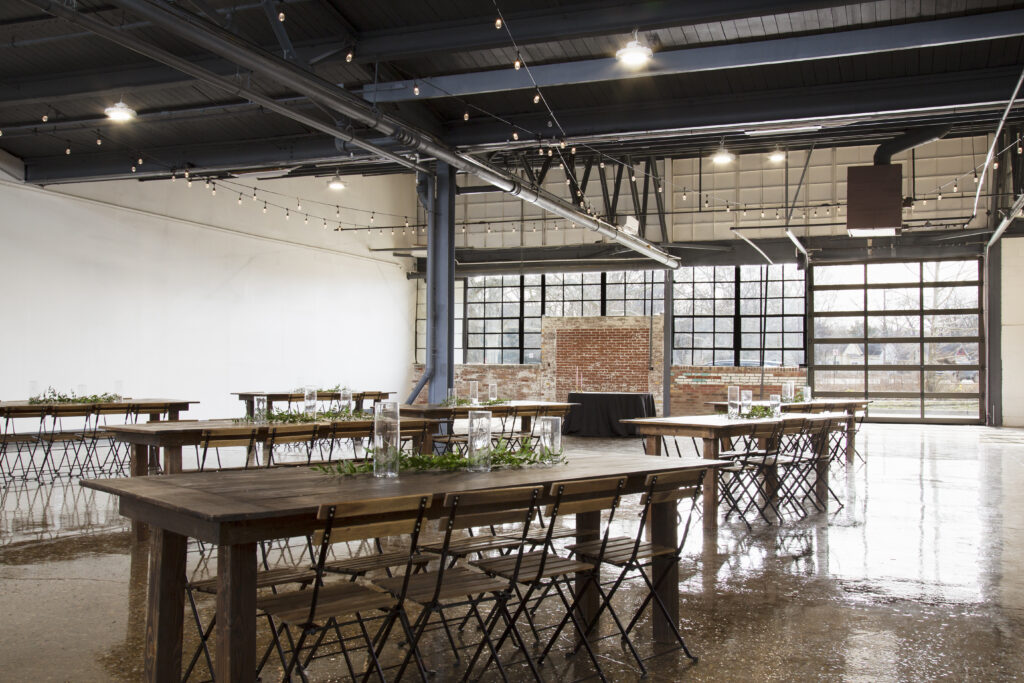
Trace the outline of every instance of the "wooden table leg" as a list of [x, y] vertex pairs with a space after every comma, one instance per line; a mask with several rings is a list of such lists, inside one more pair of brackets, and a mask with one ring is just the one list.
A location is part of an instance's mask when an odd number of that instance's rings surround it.
[[654, 455], [656, 456], [661, 455], [661, 437], [656, 435], [644, 436], [644, 445], [645, 453], [649, 455]]
[[[703, 484], [703, 524], [705, 532], [717, 532], [718, 524], [718, 482], [719, 474], [716, 468], [708, 468]], [[718, 447], [720, 442], [716, 438], [704, 438], [703, 443], [703, 459], [717, 459], [719, 452]]]
[[186, 559], [186, 537], [158, 528], [153, 530], [150, 553], [150, 572], [145, 654], [145, 680], [151, 682], [179, 683], [181, 675], [182, 636], [184, 610], [185, 571]]
[[256, 653], [256, 543], [227, 546], [218, 545], [218, 589], [216, 599], [216, 619], [215, 680], [224, 682], [253, 681], [255, 677]]
[[856, 416], [855, 412], [851, 412], [846, 422], [846, 458], [848, 463], [853, 463], [855, 459], [855, 452]]
[[[133, 443], [129, 447], [130, 451], [129, 460], [130, 476], [134, 477], [141, 476], [147, 476], [149, 469], [149, 454], [150, 448], [145, 445]], [[149, 529], [147, 524], [143, 522], [132, 520], [131, 524], [133, 537], [138, 541], [142, 541], [148, 538], [149, 534]]]
[[[587, 587], [586, 574], [576, 574], [575, 586], [576, 600], [580, 622], [584, 627], [587, 623], [586, 615], [594, 615], [600, 607], [600, 595], [593, 587]], [[594, 540], [600, 538], [600, 512], [593, 512], [579, 513], [575, 514], [576, 532], [576, 542], [579, 543]], [[600, 567], [597, 567], [598, 579], [600, 581]], [[594, 632], [601, 632], [598, 627]]]
[[182, 472], [182, 448], [180, 445], [174, 446], [169, 445], [164, 447], [164, 472], [167, 474], [175, 474]]
[[[151, 473], [155, 473], [159, 467], [159, 447], [153, 446], [149, 448], [148, 461], [149, 463], [148, 468]], [[159, 422], [161, 417], [161, 413], [149, 413], [148, 418], [148, 422]]]
[[[653, 559], [652, 576], [659, 578], [667, 571], [657, 590], [657, 594], [665, 605], [672, 623], [678, 626], [679, 618], [679, 566], [671, 556], [658, 556]], [[652, 504], [650, 512], [650, 525], [652, 532], [652, 543], [674, 549], [678, 545], [677, 528], [677, 510], [675, 501]], [[653, 635], [655, 642], [676, 642], [673, 629], [660, 610], [653, 603], [651, 608]], [[714, 470], [708, 470], [709, 475]]]
[[826, 449], [822, 456], [817, 458], [815, 462], [816, 477], [815, 486], [816, 495], [822, 503], [823, 508], [827, 511], [829, 499], [829, 451]]

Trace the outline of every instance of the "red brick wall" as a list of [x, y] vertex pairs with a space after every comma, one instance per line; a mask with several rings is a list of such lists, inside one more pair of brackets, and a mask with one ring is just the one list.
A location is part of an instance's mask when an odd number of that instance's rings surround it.
[[[721, 401], [727, 399], [727, 387], [733, 385], [739, 386], [743, 389], [752, 389], [754, 400], [761, 400], [760, 381], [762, 368], [756, 367], [673, 366], [671, 372], [672, 376], [671, 397], [671, 413], [677, 415], [707, 414], [714, 412], [712, 407], [704, 404], [708, 401]], [[806, 381], [806, 371], [802, 368], [764, 368], [765, 384], [762, 398], [766, 401], [771, 394], [780, 394], [782, 381], [793, 381], [799, 389]]]
[[[498, 395], [502, 398], [523, 400], [537, 398], [541, 391], [541, 365], [469, 364], [465, 365], [456, 365], [454, 371], [454, 385], [460, 396], [468, 396], [469, 381], [475, 380], [479, 382], [480, 395], [486, 399], [487, 386], [489, 382], [498, 382]], [[416, 384], [422, 375], [424, 368], [423, 364], [415, 364], [413, 368], [412, 387]], [[417, 405], [427, 403], [429, 382], [421, 391], [416, 401]]]
[[557, 330], [557, 348], [555, 358], [555, 390], [557, 396], [562, 397], [575, 390], [596, 391], [647, 391], [649, 382], [648, 347], [650, 337], [648, 329], [598, 329], [589, 328]]

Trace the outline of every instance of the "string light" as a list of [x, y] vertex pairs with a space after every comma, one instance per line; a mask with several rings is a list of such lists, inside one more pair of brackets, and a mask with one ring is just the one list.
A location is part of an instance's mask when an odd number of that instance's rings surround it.
[[144, 162], [142, 157], [139, 157], [137, 160], [138, 165], [142, 165]]
[[[606, 168], [605, 167], [605, 162], [601, 161], [599, 164], [599, 168], [602, 169]], [[684, 198], [685, 200], [685, 196], [684, 194]]]
[[954, 178], [953, 191], [954, 193], [958, 193], [958, 181], [955, 179]]
[[308, 225], [308, 218], [309, 218], [308, 214], [305, 214], [304, 217], [304, 225]]
[[726, 208], [725, 206], [726, 213], [730, 213], [731, 212], [730, 205], [728, 201], [726, 201]]
[[998, 170], [999, 166], [999, 162], [996, 158], [993, 162], [993, 170]]
[[328, 227], [328, 224], [326, 218], [323, 219], [323, 225], [322, 227], [325, 231]]
[[779, 212], [778, 209], [776, 209], [775, 214], [775, 220], [779, 220], [780, 218]]
[[131, 172], [134, 173], [136, 172], [136, 167], [137, 166], [133, 165], [131, 167]]
[[1022, 145], [1022, 142], [1021, 137], [1018, 136], [1017, 141], [1017, 154], [1019, 155], [1024, 154], [1024, 145]]
[[413, 93], [416, 97], [420, 94], [420, 90], [418, 85], [414, 85], [413, 89]]
[[340, 217], [340, 206], [336, 206], [336, 219], [339, 219]]
[[763, 208], [760, 211], [760, 218], [762, 218], [762, 220], [765, 216], [765, 212]]
[[299, 198], [297, 198], [297, 211], [300, 212], [301, 212], [302, 208], [301, 199]]
[[67, 148], [66, 146], [65, 153], [66, 155], [70, 155], [71, 154], [71, 150], [69, 146]]
[[687, 189], [684, 185], [682, 196], [682, 199], [685, 201], [687, 198]]
[[534, 95], [533, 100], [534, 104], [539, 104], [541, 99], [541, 96], [539, 92], [538, 92]]
[[405, 217], [404, 226], [405, 228], [409, 228], [409, 222], [407, 217]]
[[206, 178], [204, 182], [204, 187], [205, 189], [209, 189], [210, 187], [210, 182], [209, 178]]
[[290, 216], [289, 209], [286, 208], [285, 211], [285, 216], [284, 216], [286, 221], [290, 220]]
[[978, 182], [978, 176], [977, 171], [975, 168], [973, 175], [973, 181], [976, 185]]
[[576, 155], [576, 147], [574, 146], [570, 149], [572, 155]]
[[240, 207], [242, 203], [242, 195], [241, 192], [238, 196], [238, 197], [237, 203]]
[[514, 62], [514, 69], [518, 71], [519, 70], [521, 69], [522, 63], [521, 59], [518, 55]]
[[176, 182], [176, 173], [172, 171], [171, 181], [172, 183]]
[[708, 208], [709, 206], [709, 197], [707, 194], [705, 195], [704, 208]]
[[41, 118], [41, 121], [45, 123], [46, 122], [48, 122], [48, 115], [44, 114]]
[[216, 195], [216, 185], [214, 182], [211, 187], [211, 195], [214, 196]]
[[186, 174], [187, 183], [187, 187], [190, 188], [192, 187], [192, 180]]
[[563, 149], [566, 147], [566, 143], [564, 139], [560, 141], [560, 148]]
[[257, 201], [257, 194], [256, 189], [254, 186], [253, 189], [252, 199], [254, 202]]
[[499, 17], [495, 19], [495, 29], [501, 30], [503, 22], [501, 18], [502, 17]]
[[468, 121], [469, 119], [469, 114], [468, 110], [464, 112], [463, 119], [464, 121]]
[[512, 138], [517, 141], [519, 139], [519, 135], [517, 130], [513, 128], [512, 134]]
[[284, 22], [286, 18], [286, 16], [284, 12], [283, 11], [278, 14], [278, 18], [279, 22]]
[[375, 218], [375, 212], [371, 212], [370, 222], [371, 226], [374, 222]]
[[263, 205], [262, 212], [264, 214], [268, 213], [267, 212], [267, 203], [265, 200]]
[[97, 146], [101, 146], [102, 144], [102, 140], [99, 136], [98, 138], [97, 136], [96, 143]]
[[347, 52], [346, 57], [346, 61], [347, 63], [351, 63], [353, 59], [354, 55], [352, 51], [351, 50]]

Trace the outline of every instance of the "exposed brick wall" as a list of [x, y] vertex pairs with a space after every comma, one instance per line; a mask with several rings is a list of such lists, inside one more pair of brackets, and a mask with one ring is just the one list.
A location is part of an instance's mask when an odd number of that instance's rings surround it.
[[[461, 395], [467, 395], [469, 380], [479, 380], [481, 396], [485, 394], [487, 383], [493, 381], [499, 384], [499, 395], [504, 398], [522, 399], [565, 400], [569, 392], [576, 390], [578, 368], [581, 389], [587, 391], [649, 391], [654, 397], [658, 413], [662, 415], [663, 322], [661, 316], [655, 316], [650, 357], [653, 369], [648, 364], [651, 335], [651, 319], [639, 317], [602, 317], [542, 318], [541, 364], [528, 365], [476, 364], [455, 366], [455, 387]], [[755, 400], [759, 398], [761, 367], [744, 367], [672, 366], [671, 412], [676, 415], [713, 413], [706, 401], [725, 400], [729, 385], [753, 388]], [[791, 380], [799, 387], [806, 382], [806, 371], [801, 368], [765, 368], [764, 398], [781, 391], [781, 382]], [[422, 374], [423, 365], [413, 365], [413, 386]], [[427, 391], [425, 387], [417, 399], [418, 403], [426, 403]]]
[[[537, 397], [542, 385], [541, 378], [542, 368], [541, 364], [523, 365], [483, 364], [455, 365], [454, 374], [454, 384], [460, 396], [468, 396], [469, 381], [475, 380], [479, 382], [479, 390], [482, 397], [486, 398], [487, 386], [489, 382], [497, 382], [499, 397], [523, 400]], [[416, 384], [422, 375], [424, 368], [423, 364], [414, 364], [413, 368], [412, 387]], [[427, 403], [429, 382], [420, 393], [416, 401], [417, 405]]]
[[[754, 400], [761, 400], [760, 389], [761, 367], [673, 366], [671, 372], [672, 376], [671, 397], [671, 412], [676, 415], [708, 414], [714, 412], [712, 407], [705, 405], [706, 401], [720, 401], [727, 399], [727, 387], [734, 385], [753, 390]], [[781, 393], [781, 384], [785, 381], [793, 381], [799, 389], [806, 381], [806, 369], [796, 367], [765, 368], [763, 400], [767, 400], [770, 395]]]

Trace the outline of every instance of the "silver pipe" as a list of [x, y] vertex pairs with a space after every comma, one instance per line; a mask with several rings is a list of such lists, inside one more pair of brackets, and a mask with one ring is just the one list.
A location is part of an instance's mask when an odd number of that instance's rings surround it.
[[1024, 192], [1016, 198], [1014, 203], [1011, 207], [1008, 213], [1002, 220], [994, 233], [991, 237], [985, 248], [986, 252], [998, 241], [1007, 228], [1011, 225], [1013, 221], [1024, 209]]
[[679, 260], [644, 240], [625, 233], [608, 223], [579, 211], [572, 205], [542, 190], [526, 187], [512, 175], [468, 155], [453, 150], [400, 120], [372, 108], [368, 103], [295, 65], [251, 45], [237, 36], [178, 7], [146, 0], [114, 0], [116, 4], [142, 16], [178, 36], [257, 73], [270, 77], [355, 120], [393, 138], [397, 142], [475, 176], [514, 196], [594, 231], [673, 269], [679, 267]]
[[272, 99], [236, 85], [229, 80], [161, 49], [129, 36], [102, 22], [65, 7], [52, 0], [22, 0], [25, 2], [126, 48], [157, 61], [193, 77], [309, 127], [354, 145], [413, 170], [429, 172], [426, 168], [380, 147], [343, 132], [335, 127], [281, 105]]
[[[1017, 97], [1022, 85], [1024, 82], [1024, 68], [1022, 71], [1011, 96], [1007, 103], [1004, 111], [993, 137], [992, 143], [989, 148], [974, 199], [972, 215], [976, 216], [981, 192], [988, 169], [993, 159], [995, 147], [998, 143], [1000, 133]], [[992, 241], [994, 244], [995, 238]]]

